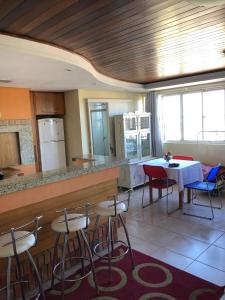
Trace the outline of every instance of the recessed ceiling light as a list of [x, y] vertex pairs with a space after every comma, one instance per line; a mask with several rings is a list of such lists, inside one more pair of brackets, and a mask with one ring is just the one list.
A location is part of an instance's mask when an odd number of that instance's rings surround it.
[[0, 79], [0, 83], [11, 83], [13, 81], [10, 80]]

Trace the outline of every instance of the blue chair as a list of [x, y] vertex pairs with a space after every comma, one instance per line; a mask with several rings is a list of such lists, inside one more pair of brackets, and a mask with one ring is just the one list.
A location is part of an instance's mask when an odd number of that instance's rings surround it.
[[217, 165], [211, 169], [207, 177], [206, 181], [203, 182], [199, 181], [198, 181], [185, 185], [185, 188], [190, 189], [196, 191], [204, 191], [208, 193], [208, 194], [210, 205], [206, 205], [194, 203], [193, 200], [193, 196], [194, 194], [196, 198], [196, 193], [191, 193], [192, 195], [192, 200], [193, 204], [202, 206], [209, 207], [211, 210], [211, 217], [206, 217], [198, 215], [192, 214], [186, 212], [182, 212], [186, 215], [188, 215], [211, 220], [215, 217], [214, 216], [213, 208], [222, 208], [222, 200], [221, 203], [221, 207], [214, 207], [212, 206], [212, 202], [211, 193], [216, 190], [217, 190], [217, 177], [221, 164], [219, 164]]

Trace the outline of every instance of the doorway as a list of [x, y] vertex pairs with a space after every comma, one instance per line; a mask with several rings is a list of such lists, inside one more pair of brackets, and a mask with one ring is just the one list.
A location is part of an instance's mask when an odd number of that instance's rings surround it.
[[90, 125], [91, 138], [91, 142], [92, 154], [95, 155], [99, 155], [108, 156], [109, 154], [109, 121], [108, 104], [106, 103], [98, 103], [94, 102], [96, 103], [88, 103], [89, 107]]

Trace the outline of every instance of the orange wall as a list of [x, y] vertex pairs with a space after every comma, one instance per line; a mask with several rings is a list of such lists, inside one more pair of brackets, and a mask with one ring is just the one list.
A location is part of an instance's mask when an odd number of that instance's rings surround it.
[[28, 89], [16, 88], [4, 88], [0, 87], [0, 120], [15, 119], [29, 119], [32, 117], [31, 116], [30, 94]]

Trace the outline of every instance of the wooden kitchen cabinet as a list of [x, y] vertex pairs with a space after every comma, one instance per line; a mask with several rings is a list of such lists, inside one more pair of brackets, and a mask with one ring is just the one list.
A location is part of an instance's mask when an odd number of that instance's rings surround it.
[[63, 93], [49, 92], [33, 92], [33, 96], [35, 113], [37, 115], [64, 115], [65, 113], [65, 108], [64, 95]]

